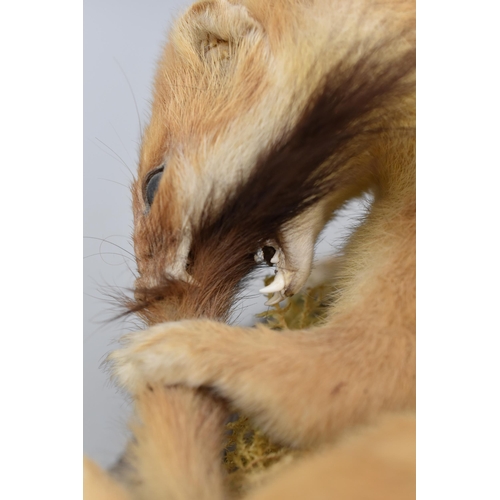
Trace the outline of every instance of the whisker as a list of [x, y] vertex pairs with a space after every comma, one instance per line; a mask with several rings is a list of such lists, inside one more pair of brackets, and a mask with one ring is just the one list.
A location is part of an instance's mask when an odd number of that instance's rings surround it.
[[[126, 164], [125, 164], [117, 158], [108, 152], [92, 141], [89, 141], [101, 151], [112, 158], [114, 160], [120, 163], [125, 166], [128, 170], [131, 175], [132, 173]], [[131, 180], [133, 180], [133, 175], [132, 178]]]
[[[106, 243], [114, 246], [118, 248], [119, 248], [127, 253], [135, 259], [136, 259], [136, 256], [131, 252], [127, 250], [119, 245], [115, 243], [110, 241], [106, 238], [105, 239], [96, 237], [87, 236], [83, 236], [84, 239], [91, 239], [103, 242], [100, 244], [105, 243]], [[117, 235], [113, 235], [108, 237], [109, 238], [115, 236], [119, 236]]]
[[131, 275], [133, 276], [135, 280], [139, 277], [138, 276], [135, 270], [131, 268], [130, 262], [135, 263], [136, 261], [136, 259], [131, 259], [129, 258], [123, 262], [126, 266]]
[[[112, 255], [121, 257], [124, 259], [129, 259], [127, 260], [132, 261], [134, 260], [130, 257], [118, 253], [112, 252], [100, 252], [92, 254], [83, 257], [84, 260], [91, 257], [106, 255]], [[108, 264], [113, 266], [118, 265], [122, 265], [123, 263], [123, 262], [119, 264], [115, 264], [109, 263]]]
[[139, 124], [140, 137], [142, 138], [143, 137], [142, 126], [141, 122], [140, 115], [137, 103], [132, 87], [128, 78], [125, 72], [122, 67], [118, 61], [114, 56], [113, 58], [115, 62], [118, 66], [125, 78], [132, 95]]
[[128, 189], [131, 187], [129, 186], [116, 181], [110, 179], [102, 178], [98, 178], [98, 180], [100, 180], [107, 181], [112, 183], [117, 184]]
[[134, 175], [132, 171], [125, 161], [111, 148], [101, 140], [99, 138], [95, 137], [96, 140], [98, 141], [111, 151], [116, 157], [127, 169], [131, 175], [133, 180], [134, 176]]
[[116, 135], [123, 147], [129, 157], [133, 164], [135, 161], [130, 154], [124, 143], [118, 133], [116, 129], [113, 125], [111, 121], [109, 121], [109, 123]]
[[102, 299], [102, 297], [98, 297], [90, 294], [86, 292], [83, 292], [83, 295], [91, 298], [97, 300], [101, 301]]

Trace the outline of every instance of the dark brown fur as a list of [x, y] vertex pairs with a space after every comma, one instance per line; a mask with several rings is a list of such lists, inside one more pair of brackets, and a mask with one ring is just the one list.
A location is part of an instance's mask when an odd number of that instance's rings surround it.
[[[261, 155], [249, 180], [241, 183], [227, 197], [223, 207], [215, 212], [209, 205], [201, 222], [193, 221], [194, 231], [191, 253], [190, 273], [197, 284], [191, 284], [163, 275], [156, 276], [160, 286], [136, 290], [134, 301], [125, 301], [129, 312], [138, 313], [150, 323], [190, 318], [227, 319], [230, 306], [241, 290], [246, 278], [256, 266], [253, 256], [268, 238], [279, 241], [279, 229], [333, 190], [340, 190], [353, 182], [354, 178], [374, 178], [377, 168], [376, 158], [356, 169], [344, 167], [366, 151], [371, 140], [383, 133], [389, 127], [391, 103], [400, 99], [412, 90], [414, 82], [410, 77], [415, 65], [415, 51], [411, 49], [388, 61], [377, 56], [395, 41], [391, 40], [375, 45], [353, 66], [343, 67], [342, 63], [334, 67], [324, 79], [292, 132], [274, 144], [272, 148]], [[174, 243], [165, 239], [173, 236], [153, 229], [148, 236], [153, 254], [157, 254], [158, 249]], [[397, 134], [415, 134], [413, 129], [400, 129]], [[384, 110], [384, 121], [380, 120], [380, 110]]]
[[[288, 122], [288, 105], [281, 107], [279, 130], [268, 147], [237, 132], [228, 135], [222, 151], [229, 154], [235, 140], [256, 152], [263, 150], [245, 179], [223, 183], [224, 172], [240, 172], [237, 156], [214, 176], [204, 168], [207, 150], [220, 163], [225, 156], [210, 148], [218, 135], [224, 136], [236, 113], [240, 118], [269, 92], [273, 99], [281, 90], [261, 77], [273, 73], [265, 63], [262, 45], [246, 45], [235, 73], [223, 73], [211, 88], [179, 91], [177, 85], [192, 84], [200, 74], [200, 81], [207, 82], [213, 76], [178, 30], [176, 42], [167, 47], [158, 73], [152, 121], [142, 147], [139, 177], [134, 186], [135, 242], [140, 278], [128, 308], [155, 328], [129, 335], [122, 349], [111, 355], [116, 376], [153, 414], [156, 407], [176, 414], [167, 424], [152, 418], [136, 434], [145, 446], [159, 435], [178, 437], [201, 428], [207, 435], [199, 472], [195, 479], [201, 488], [211, 480], [203, 463], [213, 464], [219, 422], [214, 418], [211, 431], [199, 423], [208, 405], [218, 416], [223, 406], [195, 389], [208, 386], [254, 419], [255, 424], [276, 441], [299, 447], [319, 446], [336, 439], [345, 428], [369, 421], [383, 412], [414, 409], [414, 327], [414, 77], [415, 53], [412, 47], [412, 14], [396, 29], [384, 29], [392, 13], [383, 18], [375, 10], [385, 6], [376, 2], [363, 6], [374, 10], [364, 27], [351, 20], [351, 50], [343, 50], [344, 36], [331, 40], [332, 63], [315, 47], [319, 68], [325, 75], [313, 92], [314, 64], [300, 86], [293, 87], [294, 72], [287, 74], [288, 90], [302, 105]], [[223, 325], [244, 282], [256, 267], [253, 254], [270, 239], [286, 249], [286, 225], [292, 225], [310, 209], [319, 207], [330, 216], [345, 200], [368, 189], [374, 192], [373, 210], [347, 246], [342, 268], [341, 296], [326, 323], [313, 330], [278, 333], [265, 328], [249, 329]], [[142, 198], [144, 177], [161, 162], [170, 160], [170, 168], [149, 213]], [[145, 449], [129, 456], [137, 470], [142, 466], [170, 471], [170, 460], [181, 462], [192, 450], [180, 447], [177, 459], [174, 450], [159, 462]], [[204, 182], [213, 182], [202, 216], [184, 221], [195, 205], [196, 191], [187, 189], [190, 171]], [[186, 253], [181, 243], [190, 241], [188, 270], [194, 282], [189, 284], [166, 274], [165, 268], [177, 273]], [[351, 10], [350, 4], [341, 2], [333, 8], [328, 2], [332, 24], [341, 29], [337, 9]], [[167, 387], [148, 400], [142, 398], [148, 382]], [[270, 41], [281, 42], [274, 23], [263, 24]], [[257, 17], [265, 19], [277, 3], [261, 4]], [[186, 490], [185, 468], [170, 480]], [[284, 39], [285, 57], [294, 57], [291, 39]], [[189, 35], [193, 20], [187, 12], [185, 30]], [[172, 487], [157, 480], [161, 495]], [[258, 123], [266, 119], [264, 107], [259, 107]], [[192, 387], [178, 394], [175, 383]], [[214, 7], [233, 8], [231, 3], [215, 2]], [[207, 141], [208, 148], [197, 147], [196, 139]], [[204, 184], [195, 183], [196, 189], [210, 191]], [[202, 318], [219, 321], [173, 321]], [[298, 61], [309, 64], [306, 51]], [[226, 185], [226, 193], [215, 182]]]

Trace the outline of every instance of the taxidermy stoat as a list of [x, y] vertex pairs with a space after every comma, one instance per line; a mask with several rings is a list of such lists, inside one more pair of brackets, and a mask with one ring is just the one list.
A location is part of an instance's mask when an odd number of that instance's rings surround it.
[[[224, 406], [212, 393], [238, 407], [274, 440], [295, 447], [317, 447], [333, 440], [348, 427], [368, 422], [384, 413], [411, 411], [415, 405], [415, 12], [413, 1], [331, 0], [210, 0], [194, 4], [173, 28], [158, 68], [150, 123], [143, 138], [138, 175], [133, 185], [134, 241], [138, 270], [134, 302], [128, 306], [149, 324], [151, 329], [128, 335], [123, 348], [111, 355], [114, 373], [122, 386], [135, 395], [141, 421], [128, 454], [136, 479], [129, 484], [131, 498], [223, 498], [223, 480], [218, 468]], [[315, 242], [327, 222], [347, 200], [370, 190], [374, 199], [369, 215], [348, 241], [341, 257], [337, 297], [325, 322], [307, 331], [274, 331], [264, 327], [248, 328], [229, 326], [224, 322], [247, 276], [264, 260], [276, 266], [275, 280], [263, 290], [272, 305], [299, 291], [310, 274]], [[296, 472], [286, 483], [303, 476], [307, 488], [307, 473]], [[276, 493], [263, 494], [254, 498], [286, 498]], [[332, 485], [322, 493], [326, 499], [335, 491]], [[400, 417], [411, 430], [412, 417]], [[381, 498], [393, 498], [382, 486]]]

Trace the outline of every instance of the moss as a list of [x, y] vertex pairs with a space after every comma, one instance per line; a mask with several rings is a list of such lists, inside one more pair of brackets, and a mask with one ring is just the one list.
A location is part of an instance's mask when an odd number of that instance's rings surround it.
[[[289, 461], [302, 452], [273, 443], [258, 429], [254, 427], [246, 416], [236, 414], [234, 420], [227, 424], [228, 434], [228, 440], [224, 456], [224, 463], [229, 476], [229, 481], [234, 490], [244, 490], [251, 484], [257, 482], [264, 473], [280, 463]], [[278, 304], [257, 316], [258, 320], [273, 329], [302, 329], [310, 327], [316, 324], [324, 318], [327, 311], [328, 298], [331, 294], [331, 288], [325, 285], [321, 285], [298, 294], [287, 301], [286, 307], [282, 307]], [[265, 285], [272, 281], [272, 277], [267, 277], [264, 281]]]

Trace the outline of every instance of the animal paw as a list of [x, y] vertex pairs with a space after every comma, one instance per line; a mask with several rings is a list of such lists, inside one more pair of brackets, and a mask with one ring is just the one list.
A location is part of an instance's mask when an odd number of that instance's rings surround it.
[[203, 340], [208, 339], [208, 335], [200, 335], [199, 322], [193, 321], [184, 321], [158, 324], [147, 330], [133, 333], [124, 336], [121, 342], [123, 347], [110, 354], [108, 358], [112, 373], [119, 385], [134, 395], [149, 384], [157, 384], [172, 385], [181, 384], [196, 387], [206, 384], [207, 380], [197, 360], [202, 359], [203, 345]]

